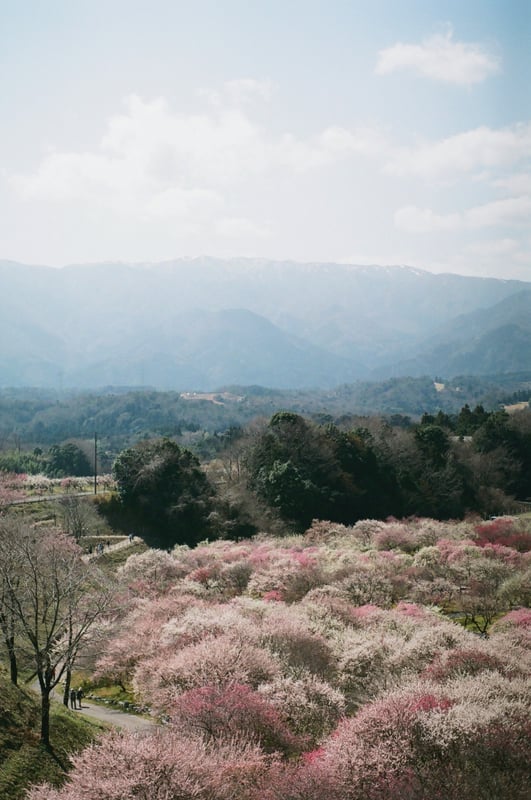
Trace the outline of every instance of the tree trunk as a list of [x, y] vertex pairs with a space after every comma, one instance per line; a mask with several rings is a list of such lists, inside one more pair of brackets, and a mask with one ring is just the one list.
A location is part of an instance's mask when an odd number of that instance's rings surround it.
[[71, 668], [67, 667], [65, 671], [64, 691], [63, 698], [63, 703], [68, 709], [71, 683]]
[[9, 656], [10, 670], [10, 678], [12, 683], [16, 686], [18, 685], [18, 667], [16, 655], [15, 648], [14, 638], [7, 641], [7, 647]]
[[49, 688], [41, 689], [42, 692], [41, 697], [41, 734], [40, 739], [41, 743], [47, 747], [50, 747], [49, 729], [50, 731], [50, 692]]
[[14, 685], [18, 685], [18, 669], [15, 644], [15, 623], [12, 612], [10, 610], [7, 614], [2, 611], [0, 614], [0, 627], [2, 631], [8, 655], [10, 666], [10, 677], [11, 681]]

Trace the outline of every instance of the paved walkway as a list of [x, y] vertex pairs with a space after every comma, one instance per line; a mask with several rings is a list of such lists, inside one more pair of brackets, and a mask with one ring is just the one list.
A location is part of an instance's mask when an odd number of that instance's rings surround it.
[[153, 730], [157, 727], [157, 723], [153, 720], [132, 714], [123, 712], [113, 708], [92, 703], [83, 699], [81, 709], [76, 711], [72, 710], [72, 713], [82, 714], [86, 716], [109, 724], [116, 727], [130, 731], [148, 731]]
[[[109, 724], [115, 727], [129, 731], [146, 732], [150, 730], [154, 730], [158, 727], [158, 723], [154, 720], [131, 713], [124, 712], [109, 706], [92, 703], [83, 697], [81, 709], [69, 709], [72, 714], [82, 714], [86, 716]], [[51, 693], [52, 702], [62, 703], [62, 686], [60, 683]], [[38, 682], [34, 681], [31, 686], [35, 692], [40, 695]]]
[[138, 544], [143, 540], [138, 537], [134, 536], [130, 539], [128, 537], [122, 538], [119, 542], [106, 546], [106, 541], [112, 541], [112, 536], [103, 536], [99, 537], [90, 537], [93, 539], [100, 538], [101, 542], [104, 546], [102, 552], [100, 553], [94, 548], [92, 553], [87, 553], [82, 556], [83, 560], [88, 561], [101, 557], [107, 553], [133, 546], [133, 545]]

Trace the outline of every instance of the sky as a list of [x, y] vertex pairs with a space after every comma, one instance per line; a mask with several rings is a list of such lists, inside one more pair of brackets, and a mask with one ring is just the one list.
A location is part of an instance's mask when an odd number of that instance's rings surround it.
[[431, 271], [531, 280], [531, 0], [142, 0], [0, 0], [0, 259], [55, 266], [101, 261], [150, 262], [205, 255], [227, 258], [241, 256], [283, 260], [393, 265], [404, 264]]

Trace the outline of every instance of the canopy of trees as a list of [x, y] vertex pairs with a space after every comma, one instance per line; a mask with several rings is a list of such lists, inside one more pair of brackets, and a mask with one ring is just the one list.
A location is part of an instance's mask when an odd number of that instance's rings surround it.
[[81, 448], [73, 443], [68, 443], [61, 445], [53, 445], [49, 450], [46, 462], [46, 474], [51, 477], [84, 476], [92, 474], [94, 470], [86, 455]]
[[122, 452], [114, 464], [113, 473], [116, 480], [122, 506], [127, 515], [130, 525], [134, 525], [149, 543], [169, 548], [177, 543], [193, 544], [205, 537], [210, 529], [208, 518], [212, 508], [213, 490], [195, 455], [167, 439], [142, 443]]
[[68, 442], [61, 444], [54, 444], [45, 452], [39, 447], [34, 448], [31, 452], [17, 450], [0, 453], [0, 471], [34, 474], [43, 474], [51, 478], [59, 478], [72, 476], [83, 477], [93, 474], [94, 468], [84, 449], [73, 442]]
[[[503, 412], [487, 413], [480, 409], [473, 413], [465, 408], [457, 420], [446, 420], [444, 415], [433, 417], [425, 415], [419, 425], [396, 428], [377, 420], [366, 421], [367, 426], [346, 430], [330, 423], [319, 425], [291, 412], [278, 412], [250, 446], [247, 456], [248, 483], [261, 499], [277, 510], [283, 519], [302, 529], [315, 517], [346, 523], [369, 517], [384, 518], [388, 516], [402, 517], [416, 514], [444, 519], [462, 517], [468, 512], [497, 513], [515, 497], [523, 500], [531, 495], [531, 413], [523, 413], [512, 418]], [[474, 433], [471, 441], [464, 441], [453, 433], [453, 425]]]
[[279, 412], [273, 416], [269, 424], [249, 453], [248, 462], [250, 484], [260, 497], [276, 508], [283, 517], [304, 528], [315, 518], [323, 518], [346, 522], [365, 517], [387, 515], [393, 512], [391, 497], [396, 490], [396, 482], [391, 470], [384, 470], [379, 462], [368, 431], [358, 430], [345, 432], [330, 424], [320, 428], [292, 412]]
[[66, 391], [10, 389], [0, 388], [0, 450], [19, 450], [21, 445], [32, 448], [39, 444], [43, 449], [72, 438], [91, 439], [96, 429], [105, 447], [115, 454], [144, 437], [176, 436], [197, 431], [220, 432], [232, 426], [243, 426], [257, 416], [268, 416], [278, 409], [287, 409], [300, 414], [318, 415], [327, 414], [336, 420], [345, 415], [384, 415], [389, 419], [409, 416], [417, 419], [424, 413], [436, 415], [440, 411], [450, 416], [456, 415], [466, 402], [472, 406], [481, 403], [490, 411], [515, 397], [523, 401], [531, 399], [531, 372], [487, 377], [458, 377], [449, 381], [439, 380], [444, 390], [436, 391], [432, 377], [395, 378], [381, 382], [362, 382], [340, 386], [333, 390], [276, 390], [255, 386], [226, 387], [217, 394], [196, 395], [193, 400], [183, 398], [179, 392], [130, 389], [112, 389], [102, 393]]

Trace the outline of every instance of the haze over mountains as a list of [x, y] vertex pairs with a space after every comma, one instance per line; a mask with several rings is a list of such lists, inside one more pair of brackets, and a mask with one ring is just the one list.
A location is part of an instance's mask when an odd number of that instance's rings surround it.
[[400, 375], [440, 375], [504, 373], [531, 369], [531, 283], [431, 273], [407, 267], [354, 266], [338, 264], [305, 264], [246, 259], [195, 258], [150, 265], [101, 264], [78, 265], [57, 269], [0, 261], [0, 385], [95, 388], [107, 385], [148, 385], [163, 389], [214, 390], [227, 384], [257, 384], [279, 388], [329, 387], [359, 379], [378, 379]]

